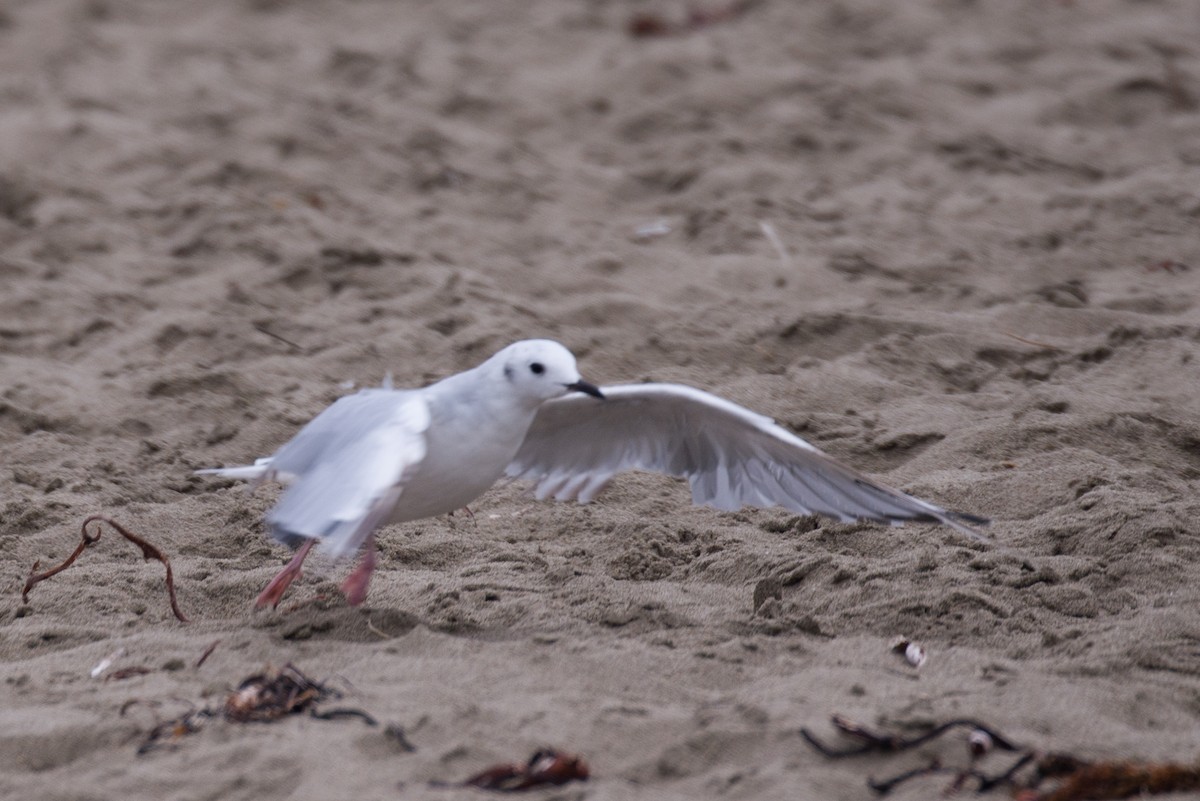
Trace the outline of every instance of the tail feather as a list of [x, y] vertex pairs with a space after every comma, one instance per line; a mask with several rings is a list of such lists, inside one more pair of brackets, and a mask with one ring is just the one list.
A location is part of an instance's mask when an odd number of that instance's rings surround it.
[[991, 525], [991, 520], [985, 517], [954, 511], [944, 510], [938, 518], [939, 522], [947, 525], [979, 542], [992, 542], [991, 538], [977, 529]]
[[252, 481], [260, 480], [267, 476], [273, 457], [262, 457], [255, 460], [253, 465], [234, 466], [230, 467], [201, 469], [193, 471], [196, 475], [215, 475], [227, 478]]

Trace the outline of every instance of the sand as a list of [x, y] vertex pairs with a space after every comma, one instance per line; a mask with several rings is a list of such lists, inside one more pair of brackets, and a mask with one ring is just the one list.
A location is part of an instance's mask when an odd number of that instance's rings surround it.
[[[833, 712], [902, 732], [961, 715], [986, 719], [1019, 743], [1100, 758], [1195, 759], [1200, 704], [1200, 404], [1197, 400], [1200, 269], [1200, 13], [1190, 0], [984, 3], [961, 0], [760, 2], [738, 17], [659, 39], [630, 36], [628, 19], [652, 11], [683, 21], [687, 4], [572, 0], [435, 2], [15, 0], [0, 9], [0, 671], [0, 796], [43, 799], [443, 799], [467, 794], [429, 787], [551, 745], [585, 756], [594, 777], [539, 796], [569, 799], [870, 799], [864, 780], [962, 751], [961, 738], [913, 756], [828, 762], [802, 743], [801, 726], [832, 739]], [[346, 566], [315, 565], [277, 611], [253, 611], [251, 601], [289, 554], [263, 536], [261, 516], [277, 494], [191, 473], [268, 454], [335, 397], [393, 374], [397, 385], [418, 385], [473, 365], [512, 340], [536, 335], [563, 340], [598, 384], [650, 379], [698, 385], [765, 413], [859, 469], [938, 504], [995, 518], [988, 546], [943, 527], [832, 524], [768, 509], [725, 513], [691, 507], [684, 485], [631, 474], [590, 507], [534, 503], [520, 485], [494, 490], [463, 515], [395, 527], [382, 535], [383, 563], [365, 607], [348, 609], [335, 593]], [[153, 722], [220, 701], [244, 676], [288, 662], [346, 692], [343, 701], [405, 730], [415, 752], [357, 720], [208, 725], [169, 748], [135, 753]], [[188, 626], [170, 616], [159, 566], [109, 532], [70, 569], [19, 598], [29, 566], [66, 557], [87, 514], [109, 514], [170, 554]], [[901, 634], [925, 645], [929, 661], [917, 671], [888, 649]], [[146, 675], [107, 681], [88, 672], [115, 651], [112, 669], [148, 667]], [[893, 798], [932, 798], [946, 783], [935, 776], [900, 789]]]

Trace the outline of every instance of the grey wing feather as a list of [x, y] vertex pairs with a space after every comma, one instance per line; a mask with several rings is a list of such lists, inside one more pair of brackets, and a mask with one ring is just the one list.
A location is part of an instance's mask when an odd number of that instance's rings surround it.
[[897, 524], [907, 521], [941, 522], [982, 540], [971, 525], [988, 525], [988, 519], [946, 510], [876, 482], [842, 464], [764, 416], [708, 393], [679, 384], [645, 384], [602, 387], [606, 400], [571, 395], [542, 405], [519, 452], [507, 469], [508, 475], [536, 481], [536, 497], [590, 502], [619, 471], [638, 469], [664, 473], [689, 480], [694, 502], [732, 511], [745, 505], [780, 506], [802, 514], [819, 514], [843, 521], [866, 520]]
[[295, 481], [267, 516], [266, 522], [275, 539], [295, 547], [305, 538], [321, 539], [323, 550], [336, 558], [353, 552], [373, 529], [384, 522], [400, 497], [405, 480], [426, 455], [425, 433], [431, 420], [428, 405], [420, 393], [373, 389], [340, 399], [315, 418], [269, 460], [270, 471], [295, 476]]

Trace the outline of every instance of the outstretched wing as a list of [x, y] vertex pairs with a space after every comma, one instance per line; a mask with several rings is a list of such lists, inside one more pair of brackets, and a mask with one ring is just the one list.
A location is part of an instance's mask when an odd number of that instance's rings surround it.
[[507, 468], [507, 475], [537, 481], [536, 497], [590, 502], [617, 473], [636, 468], [689, 479], [694, 502], [732, 511], [744, 506], [780, 506], [802, 514], [820, 514], [843, 521], [868, 520], [897, 524], [907, 521], [941, 522], [979, 539], [983, 537], [969, 525], [988, 525], [988, 519], [943, 509], [878, 483], [845, 466], [768, 418], [714, 395], [686, 386], [670, 384], [603, 386], [604, 400], [575, 395], [547, 402], [540, 409], [516, 457]]
[[426, 455], [426, 432], [431, 421], [428, 405], [419, 393], [373, 389], [341, 398], [316, 417], [269, 459], [259, 459], [253, 468], [224, 468], [205, 472], [241, 478], [280, 478], [293, 483], [265, 519], [273, 538], [296, 548], [305, 539], [321, 539], [323, 550], [335, 559], [354, 552], [370, 532], [386, 521], [401, 495], [405, 483]]

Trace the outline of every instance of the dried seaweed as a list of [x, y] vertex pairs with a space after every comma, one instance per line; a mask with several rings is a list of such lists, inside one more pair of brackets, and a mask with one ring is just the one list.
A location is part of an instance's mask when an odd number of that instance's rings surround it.
[[143, 755], [160, 748], [172, 748], [176, 746], [179, 740], [188, 735], [200, 730], [204, 721], [211, 717], [211, 713], [208, 709], [192, 710], [177, 718], [161, 722], [154, 726], [137, 750], [138, 755]]
[[[219, 718], [236, 723], [263, 723], [275, 721], [290, 715], [308, 712], [311, 717], [321, 720], [335, 720], [351, 717], [360, 719], [370, 726], [378, 726], [376, 719], [363, 710], [348, 708], [317, 710], [315, 705], [322, 700], [342, 697], [339, 692], [311, 679], [289, 662], [277, 671], [268, 670], [251, 676], [242, 681], [219, 708], [193, 708], [178, 717], [155, 723], [138, 749], [140, 755], [161, 748], [175, 746], [181, 738], [199, 730], [207, 719]], [[131, 707], [148, 702], [134, 699], [121, 706], [120, 715], [124, 716]], [[204, 654], [211, 653], [215, 643]]]
[[626, 24], [626, 33], [635, 38], [652, 38], [685, 35], [719, 23], [727, 22], [739, 17], [758, 4], [759, 0], [733, 0], [721, 6], [709, 9], [689, 8], [683, 21], [672, 21], [661, 15], [653, 12], [639, 12], [630, 17]]
[[[147, 733], [137, 750], [138, 755], [143, 755], [158, 749], [174, 748], [182, 738], [199, 730], [212, 714], [210, 710], [193, 707], [180, 716], [163, 721], [157, 721]], [[125, 717], [130, 710], [139, 706], [158, 707], [159, 702], [134, 698], [125, 702], [119, 710], [119, 717]]]
[[330, 690], [324, 685], [309, 678], [293, 665], [289, 663], [278, 671], [253, 675], [242, 681], [237, 688], [227, 699], [224, 705], [224, 715], [227, 720], [238, 722], [265, 722], [310, 709], [314, 703], [328, 697], [337, 697], [337, 693]]
[[590, 776], [586, 762], [579, 756], [544, 747], [535, 752], [526, 763], [503, 763], [492, 766], [457, 785], [502, 792], [517, 792], [547, 786], [558, 786], [574, 780], [585, 781]]
[[[972, 733], [968, 740], [970, 763], [964, 768], [945, 768], [937, 758], [926, 765], [883, 780], [868, 780], [870, 788], [883, 796], [913, 779], [938, 774], [951, 774], [953, 778], [943, 795], [958, 791], [970, 781], [975, 780], [977, 794], [1001, 787], [1009, 788], [1019, 801], [1098, 801], [1200, 789], [1200, 764], [1157, 763], [1134, 760], [1089, 761], [1065, 752], [1043, 752], [1015, 745], [991, 727], [973, 720], [959, 719], [942, 724], [919, 736], [908, 738], [874, 731], [840, 716], [833, 716], [832, 723], [839, 731], [860, 741], [859, 745], [841, 749], [830, 748], [804, 728], [799, 732], [813, 748], [828, 758], [838, 759], [876, 753], [899, 753], [924, 745], [957, 728], [969, 727]], [[999, 774], [989, 775], [976, 768], [976, 762], [993, 749], [1019, 753], [1018, 759]], [[1058, 780], [1052, 789], [1041, 792], [1039, 788], [1047, 779]], [[1021, 773], [1031, 766], [1030, 774], [1022, 780]]]
[[98, 525], [94, 536], [88, 534], [87, 525], [93, 522], [106, 523], [126, 539], [139, 547], [145, 560], [155, 559], [163, 564], [166, 570], [165, 581], [173, 614], [181, 622], [190, 622], [178, 606], [171, 565], [169, 559], [161, 549], [130, 531], [109, 517], [101, 515], [94, 515], [85, 519], [81, 526], [81, 542], [70, 556], [56, 567], [41, 573], [37, 572], [41, 560], [36, 561], [31, 569], [22, 591], [22, 601], [28, 604], [28, 593], [38, 584], [56, 575], [71, 566], [86, 549], [100, 541], [103, 529]]
[[[1052, 790], [1044, 793], [1028, 790], [1019, 796], [1024, 801], [1100, 801], [1104, 799], [1120, 799], [1200, 789], [1200, 764], [1157, 763], [1133, 761], [1106, 761], [1091, 763], [1076, 760], [1074, 768], [1064, 775], [1060, 773], [1047, 773], [1048, 766], [1038, 759], [1036, 775], [1039, 779], [1050, 775], [1061, 776], [1061, 782]], [[1050, 756], [1059, 761], [1065, 755], [1055, 754]]]

